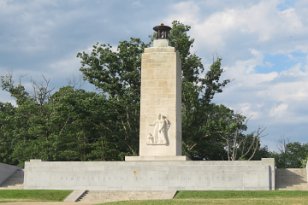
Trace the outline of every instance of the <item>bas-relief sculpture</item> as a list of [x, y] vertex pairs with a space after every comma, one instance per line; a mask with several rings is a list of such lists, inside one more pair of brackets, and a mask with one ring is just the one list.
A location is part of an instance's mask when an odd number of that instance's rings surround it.
[[153, 132], [148, 134], [146, 144], [149, 145], [168, 145], [169, 143], [168, 135], [168, 131], [171, 125], [170, 121], [169, 121], [165, 115], [159, 114], [158, 117], [159, 118], [152, 123], [148, 125], [155, 128], [153, 128]]

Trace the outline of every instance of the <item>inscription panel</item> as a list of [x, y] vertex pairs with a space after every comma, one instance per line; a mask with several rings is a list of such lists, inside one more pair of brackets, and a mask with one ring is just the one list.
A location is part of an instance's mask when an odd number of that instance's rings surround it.
[[87, 162], [44, 162], [32, 164], [27, 162], [25, 168], [25, 180], [24, 187], [27, 189], [76, 189], [99, 190], [194, 190], [266, 190], [270, 189], [270, 172], [269, 165], [248, 163], [239, 165], [231, 162], [229, 165], [215, 165], [203, 162], [180, 161], [182, 162], [99, 162], [95, 163]]

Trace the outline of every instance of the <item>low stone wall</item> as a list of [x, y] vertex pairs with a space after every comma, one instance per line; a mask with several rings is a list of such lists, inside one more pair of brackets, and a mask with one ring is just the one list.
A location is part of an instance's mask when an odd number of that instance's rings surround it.
[[306, 168], [290, 168], [286, 169], [277, 169], [276, 172], [276, 189], [295, 190], [307, 190], [308, 187], [307, 182], [307, 177]]
[[307, 178], [308, 180], [308, 161], [307, 159], [306, 166], [306, 170]]
[[0, 163], [0, 185], [4, 182], [18, 170], [18, 167], [2, 163]]
[[24, 189], [62, 189], [85, 190], [104, 190], [108, 191], [112, 190], [133, 191], [190, 190], [268, 190], [275, 189], [274, 184], [274, 159], [265, 159], [261, 161], [165, 161], [111, 162], [48, 162], [37, 160], [33, 160], [25, 163], [25, 172]]

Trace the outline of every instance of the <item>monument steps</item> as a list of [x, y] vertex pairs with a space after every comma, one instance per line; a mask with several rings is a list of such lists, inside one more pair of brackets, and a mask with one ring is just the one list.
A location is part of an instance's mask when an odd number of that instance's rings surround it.
[[76, 202], [80, 202], [82, 200], [88, 195], [89, 191], [87, 190], [85, 190], [80, 196], [79, 198], [78, 196], [78, 200], [77, 198]]
[[88, 194], [88, 190], [75, 190], [69, 194], [64, 200], [64, 202], [80, 202], [80, 200], [81, 200]]
[[0, 185], [0, 189], [23, 189], [24, 175], [24, 171], [22, 169], [18, 169], [15, 173]]
[[85, 195], [77, 202], [88, 203], [102, 203], [119, 201], [138, 200], [154, 200], [169, 199], [173, 199], [176, 193], [176, 191], [90, 191]]
[[276, 189], [283, 190], [308, 190], [307, 172], [305, 168], [290, 168], [286, 169], [277, 169], [276, 172]]

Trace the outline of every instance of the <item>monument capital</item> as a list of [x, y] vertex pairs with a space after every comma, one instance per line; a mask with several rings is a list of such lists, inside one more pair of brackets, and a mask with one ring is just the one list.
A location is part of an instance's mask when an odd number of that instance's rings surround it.
[[156, 39], [168, 39], [169, 33], [171, 29], [172, 28], [168, 26], [163, 24], [162, 22], [160, 25], [153, 27], [153, 30], [157, 32], [155, 38]]

